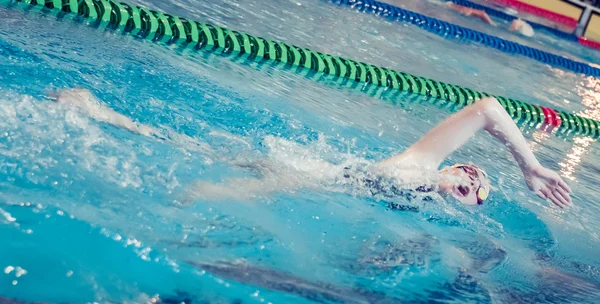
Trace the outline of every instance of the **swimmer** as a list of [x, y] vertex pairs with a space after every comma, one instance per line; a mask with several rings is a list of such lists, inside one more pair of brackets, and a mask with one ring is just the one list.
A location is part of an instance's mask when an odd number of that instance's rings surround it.
[[[569, 207], [572, 203], [570, 196], [571, 190], [557, 173], [541, 165], [529, 148], [525, 139], [509, 115], [495, 98], [482, 99], [454, 114], [434, 128], [402, 153], [369, 166], [346, 167], [340, 172], [335, 165], [321, 160], [303, 158], [299, 161], [286, 156], [277, 161], [283, 163], [284, 170], [279, 170], [264, 160], [253, 163], [239, 166], [256, 171], [261, 171], [261, 178], [235, 178], [221, 184], [198, 181], [190, 190], [188, 200], [222, 200], [230, 198], [244, 200], [282, 190], [292, 191], [301, 187], [316, 188], [323, 184], [324, 180], [333, 178], [340, 182], [350, 184], [357, 188], [366, 189], [367, 194], [382, 196], [386, 199], [396, 197], [406, 197], [408, 193], [437, 191], [440, 195], [453, 197], [460, 202], [467, 205], [483, 205], [491, 190], [489, 177], [482, 168], [472, 164], [457, 164], [438, 170], [442, 162], [452, 153], [463, 145], [480, 130], [484, 130], [494, 136], [507, 147], [515, 159], [523, 174], [526, 184], [532, 192], [561, 208]], [[306, 168], [292, 172], [294, 167], [286, 163], [298, 164], [301, 160]], [[298, 149], [293, 147], [285, 147], [289, 150]]]
[[[396, 195], [401, 196], [406, 190], [421, 191], [436, 191], [443, 195], [453, 197], [460, 202], [467, 205], [482, 205], [489, 195], [491, 188], [489, 178], [483, 169], [473, 164], [458, 164], [438, 170], [442, 162], [452, 153], [463, 145], [480, 130], [484, 130], [494, 136], [507, 147], [515, 159], [523, 174], [526, 184], [532, 192], [562, 208], [568, 207], [572, 204], [570, 196], [571, 190], [556, 172], [542, 166], [529, 148], [525, 139], [509, 115], [495, 98], [490, 97], [479, 100], [454, 114], [435, 127], [402, 153], [364, 168], [337, 170], [337, 166], [322, 160], [302, 159], [307, 170], [300, 172], [290, 172], [290, 170], [278, 170], [266, 160], [231, 164], [247, 169], [260, 171], [262, 178], [233, 178], [223, 185], [199, 181], [188, 191], [186, 200], [206, 199], [208, 200], [233, 198], [242, 200], [287, 189], [291, 190], [304, 187], [319, 186], [319, 179], [334, 179], [368, 189], [372, 193], [380, 193], [387, 197]], [[146, 136], [159, 134], [156, 129], [135, 123], [131, 119], [99, 105], [97, 100], [88, 90], [64, 90], [56, 96], [58, 103], [76, 107], [84, 111], [97, 120], [109, 123]], [[297, 162], [286, 157], [281, 161]]]
[[509, 28], [511, 31], [515, 31], [525, 36], [529, 37], [533, 37], [535, 33], [532, 27], [526, 22], [520, 19], [517, 19], [513, 20]]
[[[464, 6], [458, 5], [452, 2], [447, 2], [446, 5], [452, 9], [457, 11], [467, 16], [473, 16], [478, 18], [491, 25], [496, 26], [496, 25], [485, 11], [469, 8]], [[531, 26], [526, 22], [520, 19], [514, 19], [509, 28], [510, 31], [515, 31], [525, 36], [530, 37], [534, 36], [535, 32]]]
[[450, 8], [457, 11], [462, 14], [468, 16], [472, 16], [480, 19], [489, 24], [493, 26], [497, 26], [496, 25], [485, 11], [475, 9], [466, 7], [464, 6], [458, 5], [452, 2], [447, 2], [446, 5]]
[[[398, 169], [407, 166], [415, 166], [428, 170], [436, 170], [447, 157], [464, 144], [480, 130], [485, 130], [496, 138], [507, 147], [515, 159], [523, 174], [526, 183], [531, 191], [542, 198], [550, 201], [557, 206], [562, 208], [571, 206], [570, 189], [557, 173], [542, 166], [529, 148], [525, 139], [518, 128], [505, 110], [495, 98], [489, 97], [480, 100], [456, 113], [448, 118], [431, 130], [419, 140], [402, 153], [377, 163], [371, 171], [380, 176], [397, 180], [416, 179], [415, 175], [399, 175]], [[462, 203], [469, 205], [481, 205], [488, 197], [490, 190], [490, 181], [484, 170], [473, 164], [463, 165], [459, 164], [443, 168], [438, 172], [437, 187], [439, 192], [452, 196]]]

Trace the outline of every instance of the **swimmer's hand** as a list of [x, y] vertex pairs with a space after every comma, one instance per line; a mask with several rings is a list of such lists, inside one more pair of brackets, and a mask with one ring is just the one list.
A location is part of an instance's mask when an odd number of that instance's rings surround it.
[[558, 207], [565, 208], [572, 206], [572, 201], [570, 196], [571, 190], [568, 186], [556, 172], [541, 166], [539, 166], [528, 171], [524, 173], [526, 182], [530, 190], [542, 198], [549, 200]]

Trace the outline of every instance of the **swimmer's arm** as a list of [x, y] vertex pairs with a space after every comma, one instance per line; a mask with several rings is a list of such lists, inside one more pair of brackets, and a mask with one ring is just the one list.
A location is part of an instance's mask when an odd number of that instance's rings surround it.
[[542, 166], [534, 155], [521, 132], [506, 111], [495, 98], [488, 98], [477, 103], [483, 102], [481, 106], [481, 112], [485, 118], [485, 122], [484, 129], [495, 137], [507, 147], [517, 162], [524, 176], [526, 182], [530, 190], [542, 198], [548, 199], [554, 204], [562, 208], [570, 206], [572, 203], [570, 196], [571, 190], [561, 177], [555, 172]]
[[493, 21], [485, 11], [469, 8], [464, 6], [458, 5], [452, 2], [447, 2], [446, 5], [452, 9], [457, 11], [467, 16], [473, 16], [478, 18], [491, 25], [496, 26], [496, 25]]
[[[167, 128], [160, 130], [150, 126], [135, 122], [130, 118], [115, 111], [101, 103], [88, 89], [66, 89], [50, 95], [50, 97], [55, 98], [57, 103], [74, 108], [81, 112], [98, 121], [107, 123], [127, 130], [131, 132], [161, 140], [168, 140], [178, 146], [187, 150], [200, 152], [213, 158], [220, 159], [219, 155], [215, 154], [209, 146], [189, 136], [175, 132]], [[207, 158], [208, 162], [212, 161]]]
[[486, 130], [508, 146], [515, 157], [519, 165], [524, 171], [540, 165], [529, 148], [520, 131], [506, 112], [495, 98], [485, 98], [465, 108], [449, 117], [432, 129], [403, 153], [386, 160], [382, 163], [389, 164], [411, 161], [418, 165], [437, 169], [448, 156], [463, 145], [480, 130]]
[[108, 123], [118, 127], [123, 128], [132, 132], [148, 136], [156, 135], [157, 133], [150, 127], [136, 123], [129, 118], [101, 104], [97, 98], [87, 89], [66, 89], [68, 90], [63, 90], [54, 95], [58, 104], [61, 104], [74, 107], [85, 113], [95, 120]]
[[[557, 201], [561, 203], [556, 205], [563, 206], [562, 202], [570, 203], [570, 190], [566, 183], [553, 171], [545, 168], [541, 165], [529, 147], [521, 132], [506, 111], [495, 98], [484, 98], [454, 114], [435, 127], [403, 153], [382, 162], [381, 165], [393, 165], [399, 163], [410, 163], [431, 168], [438, 168], [445, 158], [463, 145], [480, 130], [485, 130], [502, 142], [509, 150], [514, 157], [522, 171], [530, 189], [541, 197], [551, 198], [553, 202]], [[554, 197], [560, 195], [564, 200]]]
[[473, 15], [479, 18], [485, 22], [493, 26], [497, 26], [496, 25], [486, 12], [479, 10], [474, 10]]

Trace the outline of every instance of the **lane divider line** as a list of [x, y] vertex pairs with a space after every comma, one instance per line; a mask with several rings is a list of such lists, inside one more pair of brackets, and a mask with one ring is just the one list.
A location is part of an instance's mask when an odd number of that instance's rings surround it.
[[[111, 0], [0, 0], [0, 2], [25, 9], [46, 12], [60, 19], [66, 16], [76, 14], [77, 18], [67, 18], [85, 22], [89, 25], [105, 30], [114, 30], [140, 38], [167, 45], [176, 44], [186, 49], [206, 52], [229, 57], [235, 61], [269, 63], [278, 68], [295, 72], [306, 77], [318, 79], [324, 76], [341, 86], [357, 88], [362, 85], [361, 91], [371, 87], [367, 93], [380, 96], [392, 94], [393, 102], [397, 101], [401, 94], [411, 93], [429, 97], [433, 104], [443, 107], [463, 107], [485, 97], [492, 95], [470, 89], [348, 59], [318, 52], [281, 42], [270, 40], [206, 23], [198, 22], [141, 7]], [[600, 122], [565, 112], [530, 104], [514, 99], [498, 96], [494, 96], [516, 122], [524, 126], [540, 128], [556, 126], [554, 134], [567, 137], [581, 135], [600, 138]]]

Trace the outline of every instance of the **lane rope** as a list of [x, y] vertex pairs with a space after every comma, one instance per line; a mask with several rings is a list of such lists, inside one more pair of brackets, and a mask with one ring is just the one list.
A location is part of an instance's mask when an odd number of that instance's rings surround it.
[[[206, 23], [198, 22], [141, 7], [109, 0], [11, 0], [8, 4], [30, 10], [49, 13], [60, 19], [76, 13], [77, 18], [68, 18], [81, 21], [103, 30], [115, 30], [122, 33], [168, 45], [175, 44], [190, 50], [207, 52], [230, 57], [235, 61], [251, 61], [261, 63], [270, 63], [277, 67], [315, 79], [325, 76], [343, 86], [356, 87], [361, 85], [394, 94], [410, 93], [430, 97], [438, 105], [444, 107], [464, 107], [484, 97], [492, 95], [474, 90], [372, 65], [322, 53], [276, 41], [270, 40]], [[524, 126], [549, 129], [555, 134], [565, 136], [581, 135], [596, 138], [600, 137], [600, 122], [573, 114], [500, 96], [494, 96], [516, 122]]]
[[585, 38], [586, 37], [579, 37], [578, 39], [580, 44], [584, 45], [585, 46], [599, 50], [600, 50], [600, 42], [599, 42]]

